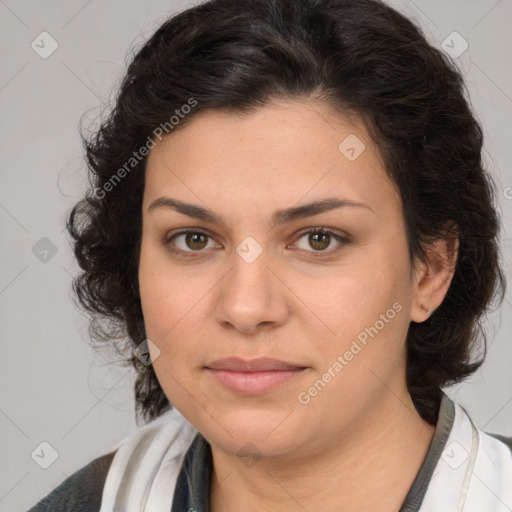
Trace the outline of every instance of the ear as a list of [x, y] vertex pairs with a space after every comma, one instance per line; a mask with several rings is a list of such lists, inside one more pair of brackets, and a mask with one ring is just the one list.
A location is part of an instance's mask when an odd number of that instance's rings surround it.
[[411, 320], [415, 322], [422, 322], [427, 320], [444, 299], [448, 290], [455, 271], [459, 246], [459, 242], [453, 222], [438, 238], [432, 241], [425, 247], [426, 259], [416, 264], [413, 273], [413, 280]]

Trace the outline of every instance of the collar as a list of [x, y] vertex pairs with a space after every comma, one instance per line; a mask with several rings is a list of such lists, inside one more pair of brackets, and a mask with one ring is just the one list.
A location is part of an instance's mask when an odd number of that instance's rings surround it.
[[512, 508], [512, 453], [506, 444], [476, 427], [467, 413], [459, 404], [452, 402], [454, 409], [454, 419], [450, 433], [435, 468], [421, 505], [420, 512], [510, 512]]

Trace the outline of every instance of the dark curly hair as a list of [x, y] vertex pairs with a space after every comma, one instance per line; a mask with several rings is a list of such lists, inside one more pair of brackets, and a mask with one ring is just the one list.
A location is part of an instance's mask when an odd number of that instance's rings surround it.
[[482, 131], [469, 107], [462, 77], [452, 62], [439, 50], [429, 45], [418, 26], [379, 0], [212, 0], [193, 7], [168, 19], [134, 55], [117, 94], [115, 106], [95, 132], [87, 138], [81, 131], [92, 187], [70, 212], [66, 224], [73, 241], [75, 258], [83, 271], [72, 283], [79, 304], [91, 314], [90, 332], [92, 339], [117, 348], [125, 363], [133, 366], [137, 373], [135, 392], [137, 419], [152, 420], [171, 406], [158, 381], [152, 365], [144, 365], [133, 352], [146, 337], [138, 285], [142, 206], [147, 148], [156, 140], [185, 126], [202, 109], [220, 109], [245, 114], [275, 99], [319, 99], [342, 111], [354, 113], [366, 121], [371, 136], [380, 149], [387, 172], [401, 196], [411, 261], [424, 260], [430, 241], [456, 233], [459, 239], [459, 253], [452, 282], [444, 301], [425, 323], [411, 322], [407, 336], [407, 385], [416, 407], [425, 420], [435, 424], [441, 387], [458, 382], [476, 370], [484, 360], [486, 341], [482, 326], [483, 315], [495, 299], [503, 300], [505, 281], [498, 250], [499, 221], [494, 205], [494, 184], [481, 163]]

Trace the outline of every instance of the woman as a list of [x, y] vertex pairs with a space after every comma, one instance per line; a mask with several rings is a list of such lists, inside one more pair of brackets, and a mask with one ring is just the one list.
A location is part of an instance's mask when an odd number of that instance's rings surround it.
[[512, 509], [512, 440], [478, 431], [465, 411], [442, 392], [441, 387], [460, 381], [479, 368], [480, 320], [494, 299], [502, 298], [504, 283], [497, 246], [499, 222], [493, 204], [492, 182], [481, 163], [482, 133], [464, 98], [462, 78], [448, 59], [427, 43], [417, 26], [377, 0], [213, 0], [192, 8], [166, 21], [135, 56], [126, 74], [113, 112], [85, 147], [94, 185], [69, 216], [68, 227], [82, 272], [74, 289], [83, 306], [94, 314], [93, 332], [109, 343], [125, 332], [127, 356], [139, 374], [135, 389], [138, 412], [148, 423], [116, 448], [73, 475], [31, 510], [172, 511], [340, 510], [361, 511], [504, 511]]

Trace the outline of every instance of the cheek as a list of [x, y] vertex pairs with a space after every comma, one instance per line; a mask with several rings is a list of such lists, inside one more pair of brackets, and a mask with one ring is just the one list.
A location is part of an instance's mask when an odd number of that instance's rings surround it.
[[409, 291], [408, 287], [407, 260], [399, 255], [393, 255], [368, 250], [374, 254], [367, 258], [358, 254], [357, 263], [347, 265], [326, 277], [317, 278], [314, 282], [297, 282], [297, 295], [307, 299], [303, 300], [314, 314], [313, 321], [324, 326], [323, 336], [312, 338], [313, 348], [321, 357], [323, 369], [327, 369], [336, 361], [338, 356], [349, 352], [351, 371], [343, 373], [351, 374], [351, 379], [358, 380], [370, 368], [375, 368], [375, 372], [396, 366], [403, 353], [403, 345], [409, 324], [407, 315]]
[[200, 344], [201, 337], [198, 332], [198, 323], [195, 316], [199, 312], [201, 305], [200, 297], [186, 289], [187, 283], [161, 275], [157, 276], [154, 268], [142, 277], [140, 288], [141, 292], [141, 300], [147, 337], [158, 347], [157, 357], [152, 357], [153, 366], [158, 380], [170, 402], [183, 413], [189, 413], [189, 407], [194, 401], [189, 398], [198, 395], [196, 375], [200, 366], [201, 349]]
[[198, 279], [198, 270], [190, 266], [175, 267], [170, 264], [165, 251], [148, 242], [142, 243], [139, 270], [139, 288], [146, 329], [163, 342], [173, 333], [188, 316], [193, 315], [196, 308], [211, 287], [209, 280], [208, 273], [202, 273]]
[[[193, 337], [183, 332], [193, 328], [192, 320], [197, 308], [201, 301], [201, 291], [194, 286], [186, 272], [171, 270], [165, 259], [157, 250], [142, 244], [139, 268], [139, 290], [147, 337], [157, 346], [160, 353], [153, 364], [160, 380], [168, 381], [167, 374], [174, 375], [176, 370], [184, 367], [183, 363], [187, 358], [187, 352], [193, 350]], [[192, 343], [172, 343], [178, 339], [187, 339]]]
[[407, 304], [407, 282], [402, 271], [397, 272], [396, 266], [374, 259], [373, 266], [362, 265], [360, 269], [349, 276], [342, 275], [326, 284], [327, 291], [323, 293], [310, 293], [308, 305], [330, 328], [323, 337], [311, 338], [311, 349], [318, 355], [316, 371], [302, 389], [298, 400], [301, 405], [308, 399], [308, 413], [324, 416], [326, 423], [335, 424], [338, 404], [344, 408], [347, 417], [353, 417], [364, 405], [361, 397], [375, 401], [382, 391], [390, 385], [404, 363], [404, 343], [408, 329]]
[[333, 274], [317, 279], [313, 282], [305, 281], [296, 284], [297, 295], [306, 299], [304, 301], [314, 314], [327, 326], [334, 336], [346, 337], [362, 330], [370, 324], [375, 323], [395, 302], [403, 299], [405, 289], [402, 283], [402, 278], [395, 273], [393, 268], [374, 261], [374, 265], [351, 268], [349, 272], [344, 269], [340, 271], [339, 275]]
[[190, 360], [198, 356], [198, 349], [200, 326], [196, 318], [201, 308], [200, 299], [192, 295], [183, 293], [175, 294], [169, 292], [162, 295], [161, 290], [162, 282], [156, 285], [146, 294], [141, 291], [142, 306], [147, 337], [157, 345], [163, 357], [158, 360], [159, 364], [166, 361], [166, 368], [172, 373], [175, 367], [179, 370], [190, 366]]

